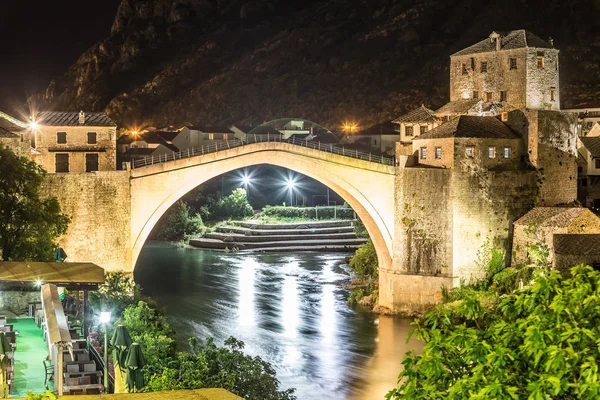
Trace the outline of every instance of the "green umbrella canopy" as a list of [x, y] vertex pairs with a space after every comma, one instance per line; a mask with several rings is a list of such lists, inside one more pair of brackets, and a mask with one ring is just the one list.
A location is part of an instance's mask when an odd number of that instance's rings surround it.
[[121, 324], [117, 326], [109, 343], [114, 347], [114, 359], [116, 363], [120, 366], [124, 368], [126, 360], [127, 354], [127, 350], [132, 343], [132, 340], [129, 334], [127, 328]]
[[8, 361], [8, 353], [12, 351], [12, 349], [8, 340], [5, 334], [5, 332], [1, 331], [0, 332], [0, 363], [5, 367]]
[[143, 374], [142, 369], [146, 362], [145, 358], [142, 353], [140, 345], [137, 343], [132, 343], [127, 354], [125, 362], [125, 366], [127, 369], [127, 383], [129, 390], [138, 390], [144, 387], [144, 378]]

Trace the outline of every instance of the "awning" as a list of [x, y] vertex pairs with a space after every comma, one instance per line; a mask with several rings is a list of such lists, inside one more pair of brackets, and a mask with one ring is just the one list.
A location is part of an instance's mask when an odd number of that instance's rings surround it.
[[94, 290], [100, 285], [104, 283], [104, 269], [93, 263], [69, 263], [47, 262], [0, 262], [0, 285], [4, 284], [11, 286], [28, 286], [35, 282], [50, 283], [73, 290]]
[[48, 344], [51, 345], [57, 344], [64, 345], [72, 343], [68, 325], [56, 286], [52, 284], [44, 284], [41, 289], [42, 304], [44, 309], [48, 331]]

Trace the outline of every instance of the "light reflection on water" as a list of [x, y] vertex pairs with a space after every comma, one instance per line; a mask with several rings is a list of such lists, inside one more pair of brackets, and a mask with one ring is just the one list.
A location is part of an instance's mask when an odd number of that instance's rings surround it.
[[259, 355], [274, 365], [283, 388], [296, 387], [298, 399], [339, 399], [362, 400], [382, 399], [386, 392], [395, 386], [403, 354], [407, 351], [422, 347], [414, 339], [405, 344], [410, 328], [408, 320], [388, 317], [379, 317], [349, 308], [346, 301], [349, 292], [343, 288], [350, 281], [343, 254], [298, 253], [237, 255], [190, 249], [177, 248], [161, 243], [149, 243], [144, 247], [136, 268], [136, 280], [148, 295], [154, 298], [160, 306], [166, 307], [170, 320], [177, 332], [177, 340], [185, 347], [189, 336], [204, 338], [211, 336], [220, 344], [230, 335], [246, 342], [245, 352], [252, 355]]

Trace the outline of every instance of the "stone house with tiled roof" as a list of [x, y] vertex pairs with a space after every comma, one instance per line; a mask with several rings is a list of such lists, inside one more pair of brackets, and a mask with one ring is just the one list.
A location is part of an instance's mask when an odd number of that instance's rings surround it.
[[512, 170], [519, 169], [522, 164], [523, 144], [521, 136], [495, 117], [460, 116], [414, 138], [413, 143], [413, 152], [416, 156], [418, 165], [445, 168], [453, 168], [461, 163], [475, 165], [480, 169], [491, 170]]
[[116, 170], [116, 132], [117, 126], [104, 112], [65, 112], [41, 111], [34, 116], [27, 133], [36, 152], [34, 160], [50, 173], [75, 173]]
[[500, 107], [507, 104], [516, 109], [524, 108], [542, 110], [560, 110], [558, 50], [554, 48], [552, 42], [543, 40], [525, 29], [506, 32], [493, 32], [485, 39], [451, 55], [450, 60], [450, 102], [465, 100], [482, 100], [488, 103], [498, 103]]
[[162, 131], [149, 131], [132, 134], [122, 135], [117, 141], [118, 159], [120, 166], [124, 162], [134, 161], [148, 157], [157, 156], [167, 153], [179, 152], [179, 149], [171, 142], [180, 132]]
[[553, 234], [553, 244], [554, 254], [552, 266], [564, 274], [568, 274], [570, 268], [576, 265], [583, 264], [592, 266], [596, 269], [600, 269], [600, 234]]
[[423, 105], [399, 117], [392, 121], [394, 123], [399, 124], [400, 132], [400, 142], [406, 144], [410, 144], [414, 138], [438, 126], [441, 122], [439, 118], [435, 115], [434, 111]]
[[513, 260], [517, 265], [528, 264], [530, 261], [528, 255], [528, 247], [540, 243], [545, 243], [548, 247], [550, 251], [550, 261], [552, 261], [555, 253], [554, 244], [554, 235], [561, 234], [577, 235], [600, 234], [600, 218], [588, 209], [579, 207], [536, 207], [520, 218], [514, 224], [513, 243]]
[[32, 149], [30, 143], [25, 137], [26, 125], [17, 123], [20, 121], [13, 120], [10, 116], [0, 112], [0, 145], [7, 147], [20, 156], [30, 157], [32, 153]]

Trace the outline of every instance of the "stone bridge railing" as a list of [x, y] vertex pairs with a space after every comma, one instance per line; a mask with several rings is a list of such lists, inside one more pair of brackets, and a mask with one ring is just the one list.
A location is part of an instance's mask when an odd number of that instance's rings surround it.
[[131, 161], [131, 168], [139, 168], [167, 162], [226, 150], [251, 144], [263, 142], [281, 142], [335, 154], [380, 164], [393, 166], [395, 162], [394, 158], [379, 155], [346, 148], [342, 145], [331, 144], [294, 138], [282, 139], [280, 135], [267, 135], [250, 135], [244, 139], [238, 139], [223, 141], [218, 141], [196, 148], [189, 148], [178, 152], [166, 153]]

